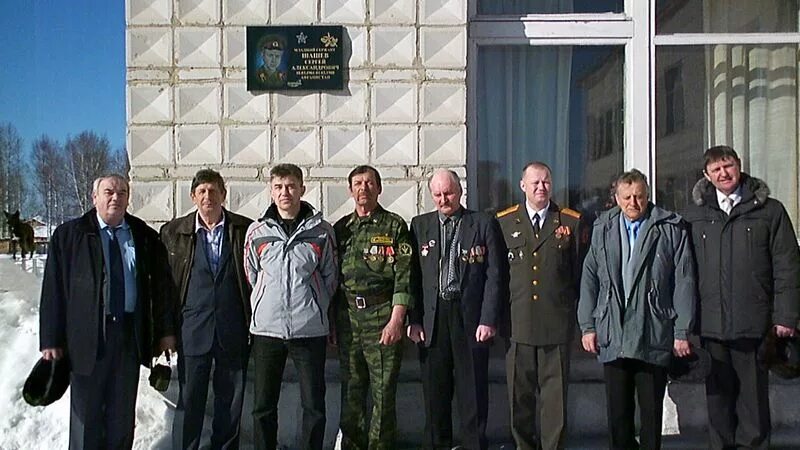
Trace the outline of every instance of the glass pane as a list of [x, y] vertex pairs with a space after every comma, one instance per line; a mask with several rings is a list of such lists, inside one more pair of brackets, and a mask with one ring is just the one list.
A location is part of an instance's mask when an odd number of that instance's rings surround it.
[[621, 13], [624, 9], [624, 0], [478, 0], [477, 10], [480, 15], [496, 15], [511, 14], [515, 15], [565, 13], [597, 13], [610, 12]]
[[741, 45], [669, 46], [657, 48], [656, 111], [656, 156], [657, 200], [660, 205], [679, 211], [689, 203], [694, 184], [702, 177], [702, 153], [706, 148], [716, 145], [730, 145], [741, 157], [744, 171], [767, 182], [772, 196], [784, 203], [797, 229], [800, 219], [798, 215], [800, 183], [798, 137], [798, 45]]
[[580, 210], [590, 220], [595, 217], [594, 213], [607, 208], [610, 181], [623, 169], [623, 46], [577, 47], [481, 46], [478, 51], [477, 100], [477, 187], [470, 190], [477, 199], [478, 208], [484, 210], [498, 209], [524, 200], [519, 184], [522, 169], [527, 162], [539, 160], [549, 164], [553, 173], [553, 200], [560, 205]]
[[798, 0], [656, 0], [656, 26], [657, 34], [697, 33], [749, 33], [798, 32]]

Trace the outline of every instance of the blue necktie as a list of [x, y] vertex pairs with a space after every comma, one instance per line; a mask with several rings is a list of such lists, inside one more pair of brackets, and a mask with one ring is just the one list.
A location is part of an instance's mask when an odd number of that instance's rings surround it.
[[119, 228], [110, 228], [111, 233], [111, 238], [109, 241], [109, 311], [113, 321], [117, 321], [123, 319], [125, 304], [125, 285], [122, 255], [119, 243], [117, 237], [117, 232]]
[[633, 252], [638, 233], [639, 228], [640, 226], [640, 222], [632, 222], [628, 228], [629, 234], [629, 245], [630, 249], [629, 258]]

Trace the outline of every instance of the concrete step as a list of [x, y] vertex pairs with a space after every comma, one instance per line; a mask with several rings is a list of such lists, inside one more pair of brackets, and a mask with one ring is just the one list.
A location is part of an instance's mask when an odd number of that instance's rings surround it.
[[[575, 351], [572, 357], [568, 398], [568, 448], [581, 449], [606, 448], [606, 407], [602, 368], [592, 355]], [[704, 387], [702, 383], [679, 383], [671, 382], [665, 397], [663, 430], [665, 437], [664, 448], [706, 448], [705, 433], [707, 420]], [[407, 346], [400, 374], [397, 397], [399, 449], [420, 449], [425, 418], [419, 365], [415, 348]], [[800, 396], [800, 381], [788, 381], [772, 378], [770, 388], [771, 408], [773, 426], [778, 432], [771, 448], [787, 448], [800, 449], [800, 411], [796, 401]], [[490, 360], [489, 381], [489, 417], [487, 427], [487, 436], [494, 449], [512, 449], [509, 425], [509, 412], [505, 374], [505, 364], [500, 347]], [[289, 360], [284, 377], [279, 408], [279, 442], [287, 448], [295, 448], [294, 440], [298, 433], [302, 415], [299, 400], [299, 387], [293, 366]], [[325, 448], [334, 448], [338, 431], [340, 400], [339, 373], [338, 360], [332, 351], [326, 362], [327, 391], [326, 395], [327, 421]], [[252, 380], [254, 375], [251, 369], [244, 407], [242, 449], [252, 448]], [[177, 397], [176, 381], [165, 396], [174, 401]], [[209, 397], [209, 418], [213, 399]], [[457, 414], [458, 408], [455, 403], [452, 410]], [[458, 421], [454, 417], [454, 427], [458, 427]], [[210, 419], [205, 424], [210, 427]]]

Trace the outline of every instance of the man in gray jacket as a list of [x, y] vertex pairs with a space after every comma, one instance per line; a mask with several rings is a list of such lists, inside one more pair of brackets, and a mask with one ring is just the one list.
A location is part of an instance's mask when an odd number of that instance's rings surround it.
[[324, 371], [327, 337], [329, 333], [329, 306], [337, 285], [337, 261], [333, 228], [307, 203], [300, 200], [305, 191], [301, 168], [291, 164], [279, 164], [270, 170], [270, 184], [273, 203], [262, 218], [248, 229], [245, 244], [245, 271], [253, 289], [251, 297], [252, 317], [250, 332], [254, 335], [252, 351], [255, 371], [253, 419], [255, 448], [274, 450], [277, 445], [277, 411], [283, 372], [287, 356], [291, 357], [298, 374], [303, 415], [298, 448], [322, 450], [326, 420], [325, 413], [325, 386]]
[[[667, 369], [672, 356], [683, 357], [691, 353], [687, 335], [692, 326], [696, 298], [694, 268], [687, 226], [677, 214], [662, 209], [649, 202], [649, 188], [644, 174], [634, 168], [618, 177], [615, 198], [618, 206], [600, 215], [594, 224], [591, 246], [584, 262], [578, 313], [583, 349], [596, 354], [603, 365], [606, 389], [610, 449], [659, 449], [661, 444], [662, 403], [667, 381]], [[640, 441], [636, 442], [634, 422], [635, 394], [640, 404]]]

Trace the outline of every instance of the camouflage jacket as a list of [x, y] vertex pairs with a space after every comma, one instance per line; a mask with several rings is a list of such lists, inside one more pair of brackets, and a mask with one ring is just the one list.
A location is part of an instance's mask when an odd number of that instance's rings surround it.
[[334, 226], [335, 233], [339, 250], [340, 286], [345, 292], [357, 295], [373, 295], [385, 293], [392, 293], [392, 305], [412, 305], [410, 284], [412, 249], [410, 242], [410, 233], [404, 219], [397, 214], [387, 211], [379, 205], [368, 217], [360, 217], [354, 212], [338, 220]]

